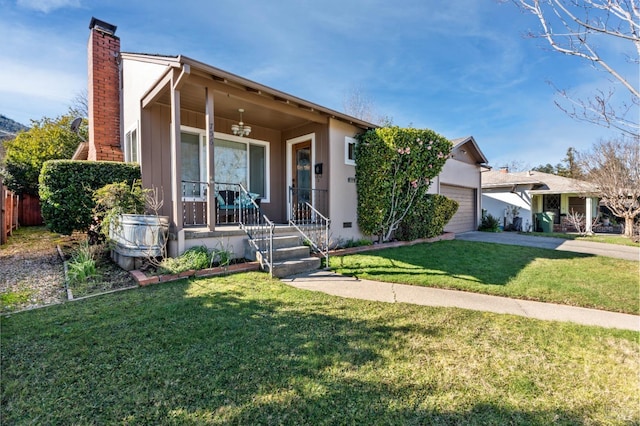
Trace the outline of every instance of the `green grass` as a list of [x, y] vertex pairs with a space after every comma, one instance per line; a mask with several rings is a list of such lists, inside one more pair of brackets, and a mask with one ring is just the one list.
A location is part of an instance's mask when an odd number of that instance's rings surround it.
[[469, 291], [518, 298], [565, 304], [635, 314], [640, 314], [639, 262], [546, 249], [454, 240], [396, 248], [332, 258], [331, 267], [342, 274], [380, 281]]
[[23, 290], [9, 291], [0, 294], [0, 312], [4, 312], [12, 310], [16, 306], [22, 305], [27, 303], [33, 293], [33, 291], [26, 289]]
[[626, 425], [640, 422], [638, 407], [640, 356], [638, 333], [550, 322], [457, 309], [358, 301], [294, 289], [257, 272], [232, 276], [161, 284], [1, 318], [2, 372], [0, 414], [4, 424], [433, 424], [498, 425], [597, 424]]
[[580, 236], [579, 234], [571, 233], [552, 233], [532, 232], [525, 235], [559, 238], [564, 239], [585, 241], [592, 242], [596, 242], [620, 245], [636, 247], [640, 247], [640, 243], [634, 243], [631, 239], [621, 235], [609, 234], [599, 234], [588, 236]]

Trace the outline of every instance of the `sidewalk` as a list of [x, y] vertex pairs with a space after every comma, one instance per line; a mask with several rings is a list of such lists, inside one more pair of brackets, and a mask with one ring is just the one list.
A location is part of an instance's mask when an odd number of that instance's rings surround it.
[[327, 293], [336, 296], [366, 300], [395, 303], [408, 303], [427, 306], [452, 307], [520, 316], [543, 320], [574, 322], [578, 324], [640, 331], [640, 316], [554, 304], [522, 300], [458, 291], [364, 280], [339, 275], [330, 271], [321, 270], [282, 279], [282, 281], [296, 288]]

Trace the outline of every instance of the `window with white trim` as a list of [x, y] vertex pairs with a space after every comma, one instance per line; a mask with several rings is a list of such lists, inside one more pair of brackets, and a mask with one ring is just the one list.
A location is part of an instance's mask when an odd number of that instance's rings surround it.
[[349, 137], [345, 137], [345, 164], [348, 165], [356, 165], [355, 158], [355, 148], [357, 140], [355, 138]]
[[130, 162], [138, 162], [138, 131], [137, 127], [129, 131], [125, 135], [125, 161]]
[[206, 171], [207, 167], [206, 162], [206, 137], [204, 130], [182, 127], [181, 130], [181, 174], [183, 199], [187, 200], [198, 201], [204, 200], [206, 193], [207, 175]]
[[214, 139], [215, 181], [221, 183], [242, 184], [249, 192], [258, 194], [265, 202], [269, 202], [269, 143], [262, 141], [223, 134], [216, 134]]

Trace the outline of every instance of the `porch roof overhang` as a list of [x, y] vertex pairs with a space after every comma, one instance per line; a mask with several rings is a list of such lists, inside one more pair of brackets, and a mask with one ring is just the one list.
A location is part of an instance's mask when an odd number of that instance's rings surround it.
[[532, 195], [540, 195], [563, 194], [573, 194], [580, 197], [593, 197], [597, 196], [597, 193], [592, 191], [588, 191], [573, 189], [575, 190], [562, 190], [540, 189], [535, 189], [527, 191]]
[[168, 66], [167, 70], [147, 91], [140, 100], [143, 109], [155, 103], [170, 105], [171, 91], [179, 89], [181, 93], [181, 109], [204, 114], [206, 102], [203, 87], [207, 87], [213, 91], [215, 98], [215, 116], [237, 121], [239, 108], [245, 109], [244, 121], [252, 125], [281, 130], [291, 129], [311, 122], [320, 123], [328, 123], [329, 119], [340, 120], [365, 130], [377, 127], [376, 125], [302, 99], [184, 56], [170, 57], [151, 55], [122, 53], [123, 57], [134, 60], [143, 60], [161, 63]]

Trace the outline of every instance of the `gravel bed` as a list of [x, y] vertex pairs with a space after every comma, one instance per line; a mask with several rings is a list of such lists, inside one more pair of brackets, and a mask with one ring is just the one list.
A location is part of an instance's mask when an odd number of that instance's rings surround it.
[[[65, 287], [64, 262], [57, 248], [60, 248], [67, 261], [79, 242], [86, 240], [85, 234], [75, 234], [71, 236], [62, 236], [49, 232], [43, 227], [25, 227], [17, 230], [9, 239], [8, 244], [0, 246], [0, 313], [14, 312], [63, 302], [67, 300], [67, 293]], [[106, 255], [96, 255], [96, 261], [99, 277], [93, 278], [72, 290], [75, 298], [105, 292], [116, 289], [135, 286], [138, 284], [130, 274], [111, 262]]]
[[63, 262], [57, 250], [54, 236], [41, 231], [41, 239], [31, 232], [18, 230], [14, 234], [7, 245], [0, 247], [0, 294], [8, 296], [11, 292], [19, 297], [3, 299], [2, 308], [3, 312], [27, 309], [63, 302], [66, 298], [64, 285], [64, 273]]

